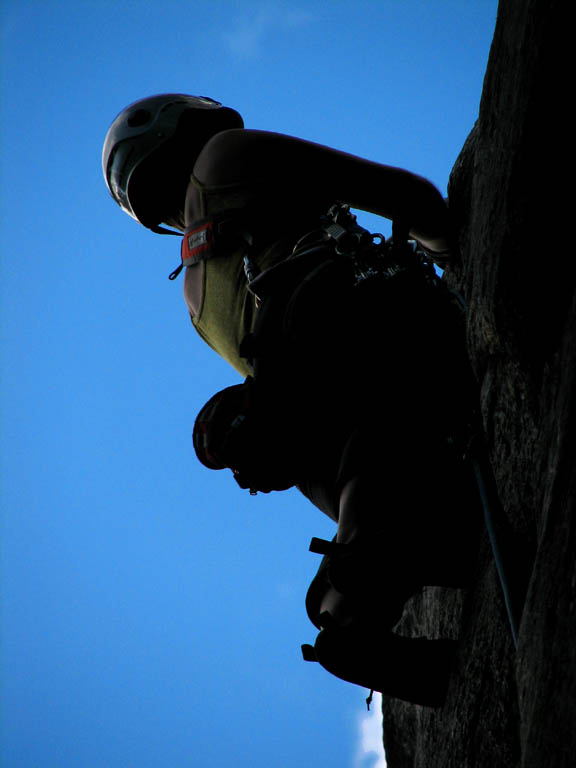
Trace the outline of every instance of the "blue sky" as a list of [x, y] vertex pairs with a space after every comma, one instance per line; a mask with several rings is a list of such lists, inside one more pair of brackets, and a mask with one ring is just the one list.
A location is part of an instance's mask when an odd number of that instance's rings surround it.
[[[384, 764], [367, 746], [381, 727], [377, 713], [366, 720], [363, 691], [301, 661], [300, 644], [315, 639], [303, 598], [319, 560], [307, 551], [311, 536], [331, 537], [333, 525], [295, 492], [249, 497], [226, 474], [209, 472], [195, 462], [190, 436], [196, 411], [217, 390], [239, 379], [195, 337], [186, 314], [180, 284], [166, 278], [178, 262], [178, 240], [151, 235], [122, 213], [109, 198], [101, 176], [100, 151], [107, 127], [119, 110], [137, 98], [167, 90], [209, 95], [241, 111], [247, 126], [296, 135], [420, 173], [445, 192], [449, 172], [476, 117], [496, 12], [496, 0], [377, 0], [289, 2], [261, 0], [116, 0], [4, 0], [0, 12], [1, 134], [1, 442], [2, 694], [1, 768], [217, 768], [229, 765], [274, 768], [326, 765], [357, 768]], [[361, 220], [386, 234], [387, 224], [365, 216]]]

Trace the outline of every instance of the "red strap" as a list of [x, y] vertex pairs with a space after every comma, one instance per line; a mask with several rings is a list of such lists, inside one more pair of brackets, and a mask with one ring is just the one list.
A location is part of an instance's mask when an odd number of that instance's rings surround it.
[[212, 248], [214, 244], [214, 239], [213, 222], [208, 221], [185, 234], [182, 240], [181, 253], [182, 266], [190, 266], [199, 262], [207, 258], [209, 252]]

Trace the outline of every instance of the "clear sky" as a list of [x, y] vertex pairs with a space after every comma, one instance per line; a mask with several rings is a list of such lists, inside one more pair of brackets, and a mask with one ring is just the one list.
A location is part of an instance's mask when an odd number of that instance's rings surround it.
[[311, 536], [332, 537], [333, 525], [295, 492], [251, 497], [237, 488], [231, 476], [206, 470], [195, 461], [190, 436], [195, 414], [211, 394], [239, 378], [195, 337], [184, 308], [181, 283], [166, 279], [179, 260], [179, 241], [147, 233], [113, 204], [102, 181], [99, 152], [109, 123], [128, 102], [166, 90], [208, 95], [242, 111], [247, 126], [293, 134], [425, 175], [445, 193], [450, 170], [475, 120], [496, 14], [496, 0], [6, 0], [1, 4], [1, 279], [2, 725], [0, 762], [4, 768], [295, 768], [320, 765], [355, 768], [384, 765], [369, 748], [379, 740], [380, 718], [363, 714], [366, 693], [301, 660], [300, 643], [314, 641], [315, 631], [305, 615], [304, 597], [319, 560], [307, 551]]

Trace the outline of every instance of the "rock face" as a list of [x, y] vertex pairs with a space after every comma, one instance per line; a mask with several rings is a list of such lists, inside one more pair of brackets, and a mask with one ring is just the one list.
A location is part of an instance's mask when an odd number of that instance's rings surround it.
[[527, 593], [515, 648], [488, 535], [481, 542], [474, 585], [467, 591], [430, 589], [413, 600], [400, 628], [405, 634], [459, 637], [459, 650], [445, 707], [436, 711], [389, 699], [384, 700], [384, 738], [389, 768], [562, 768], [576, 765], [576, 519], [573, 512], [576, 487], [576, 429], [574, 403], [576, 364], [576, 257], [570, 247], [567, 184], [569, 147], [566, 108], [572, 89], [568, 79], [568, 3], [552, 0], [501, 0], [478, 119], [453, 170], [448, 194], [460, 240], [461, 259], [446, 271], [446, 278], [467, 299], [469, 356], [479, 384], [481, 414], [500, 501], [513, 535], [507, 561], [518, 586], [525, 582]]

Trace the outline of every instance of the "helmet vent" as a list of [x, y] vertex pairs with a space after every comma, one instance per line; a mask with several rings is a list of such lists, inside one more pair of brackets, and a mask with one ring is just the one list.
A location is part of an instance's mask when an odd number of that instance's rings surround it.
[[129, 126], [133, 128], [143, 126], [151, 120], [152, 116], [151, 112], [145, 109], [138, 109], [128, 117], [127, 121]]

